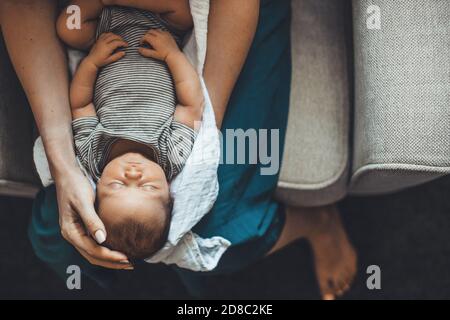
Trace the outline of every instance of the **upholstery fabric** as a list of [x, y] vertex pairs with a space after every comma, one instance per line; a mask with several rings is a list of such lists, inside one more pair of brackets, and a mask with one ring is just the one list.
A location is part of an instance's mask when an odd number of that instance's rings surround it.
[[7, 195], [16, 195], [26, 197], [33, 197], [37, 191], [36, 187], [38, 180], [34, 170], [32, 158], [32, 149], [34, 137], [34, 121], [25, 96], [8, 57], [4, 42], [0, 33], [0, 194]]
[[[450, 1], [446, 0], [354, 0], [353, 4], [354, 16], [355, 68], [356, 87], [353, 171], [351, 187], [353, 194], [369, 194], [391, 192], [432, 180], [450, 172]], [[371, 4], [379, 8], [381, 29], [369, 29], [367, 25], [368, 9]]]
[[348, 179], [349, 155], [350, 84], [348, 71], [347, 44], [347, 30], [345, 21], [351, 18], [349, 0], [298, 0], [292, 2], [293, 10], [292, 33], [293, 67], [293, 75], [290, 112], [286, 145], [277, 197], [286, 204], [302, 206], [313, 206], [333, 203], [346, 195]]

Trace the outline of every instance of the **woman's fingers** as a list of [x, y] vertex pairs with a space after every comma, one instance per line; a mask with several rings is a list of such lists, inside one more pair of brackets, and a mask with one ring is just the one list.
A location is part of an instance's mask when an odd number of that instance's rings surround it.
[[68, 234], [71, 243], [81, 252], [83, 252], [92, 259], [100, 260], [102, 261], [114, 263], [129, 263], [127, 256], [119, 252], [111, 250], [105, 247], [98, 245], [90, 236], [86, 235], [82, 235], [77, 232]]
[[112, 269], [122, 269], [131, 270], [133, 267], [126, 256], [125, 254], [97, 245], [91, 237], [83, 233], [81, 225], [77, 224], [67, 230], [67, 228], [61, 229], [66, 231], [62, 231], [63, 237], [73, 245], [79, 251], [82, 256], [88, 260], [91, 264]]
[[63, 237], [69, 242], [76, 247], [79, 252], [83, 251], [92, 258], [100, 260], [108, 261], [113, 262], [119, 262], [128, 261], [127, 256], [122, 253], [115, 251], [113, 251], [105, 247], [98, 245], [86, 232], [81, 222], [74, 221], [70, 222], [64, 222], [61, 227]]
[[130, 263], [124, 262], [123, 263], [119, 262], [113, 262], [97, 259], [90, 256], [85, 251], [81, 250], [79, 252], [87, 261], [93, 265], [116, 270], [134, 270], [134, 268]]
[[74, 211], [77, 211], [84, 225], [88, 231], [90, 235], [92, 235], [99, 244], [103, 243], [106, 239], [106, 235], [107, 236], [105, 227], [103, 223], [95, 211], [93, 204], [89, 203], [85, 201], [80, 208], [78, 208]]

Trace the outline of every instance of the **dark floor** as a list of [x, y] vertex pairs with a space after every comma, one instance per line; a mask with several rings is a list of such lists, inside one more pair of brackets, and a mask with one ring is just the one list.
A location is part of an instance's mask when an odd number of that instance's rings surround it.
[[[450, 177], [436, 182], [397, 194], [373, 198], [350, 198], [340, 204], [347, 228], [359, 253], [359, 275], [352, 289], [344, 298], [351, 299], [377, 299], [450, 298], [450, 196]], [[76, 292], [68, 291], [60, 280], [34, 256], [27, 238], [26, 229], [30, 214], [31, 202], [19, 199], [0, 198], [0, 298], [141, 298], [158, 299], [189, 298], [174, 272], [164, 266], [152, 266], [145, 272], [125, 273], [120, 281], [124, 291], [114, 295], [106, 293], [91, 283], [83, 282], [83, 290]], [[226, 277], [218, 281], [216, 293], [210, 298], [287, 299], [314, 299], [319, 298], [314, 278], [311, 256], [308, 246], [300, 241], [276, 255], [233, 277]], [[366, 267], [373, 264], [380, 265], [382, 272], [382, 289], [375, 292], [366, 288]]]

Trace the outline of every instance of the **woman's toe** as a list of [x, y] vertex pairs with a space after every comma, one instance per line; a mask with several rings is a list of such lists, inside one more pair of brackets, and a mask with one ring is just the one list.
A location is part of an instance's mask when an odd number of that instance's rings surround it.
[[323, 300], [335, 300], [336, 298], [335, 286], [332, 279], [329, 279], [320, 283], [320, 288]]
[[323, 300], [327, 301], [331, 301], [335, 300], [335, 296], [333, 294], [329, 293], [323, 295]]
[[341, 281], [339, 284], [338, 288], [337, 289], [337, 296], [340, 297], [346, 292], [346, 285], [344, 281]]

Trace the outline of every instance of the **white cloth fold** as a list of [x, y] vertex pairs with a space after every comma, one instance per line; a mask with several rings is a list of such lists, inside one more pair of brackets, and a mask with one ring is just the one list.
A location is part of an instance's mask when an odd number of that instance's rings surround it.
[[[220, 141], [212, 106], [206, 87], [202, 78], [202, 84], [205, 97], [205, 108], [201, 125], [190, 156], [187, 161], [183, 170], [171, 183], [170, 189], [174, 202], [171, 226], [166, 244], [161, 250], [147, 260], [148, 263], [157, 263], [174, 264], [180, 267], [196, 271], [211, 271], [216, 267], [222, 255], [230, 245], [229, 241], [221, 237], [203, 239], [190, 230], [210, 211], [217, 197], [219, 189], [217, 175], [217, 171], [220, 159]], [[202, 74], [206, 55], [208, 18], [209, 12], [209, 0], [190, 0], [190, 4], [194, 22], [194, 29], [187, 41], [183, 50], [200, 75]], [[34, 160], [39, 175], [44, 186], [50, 186], [53, 182], [41, 139], [40, 138], [35, 142], [34, 153]], [[77, 51], [69, 50], [69, 67], [73, 74], [84, 55]], [[83, 170], [88, 177], [95, 188], [92, 178]]]

